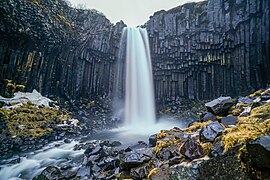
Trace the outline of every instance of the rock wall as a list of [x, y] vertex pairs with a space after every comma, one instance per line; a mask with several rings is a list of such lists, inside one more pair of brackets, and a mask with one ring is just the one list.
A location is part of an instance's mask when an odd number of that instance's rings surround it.
[[173, 99], [179, 97], [202, 99], [217, 97], [221, 95], [240, 95], [267, 85], [270, 81], [270, 50], [269, 17], [270, 1], [266, 0], [209, 0], [197, 3], [189, 3], [175, 8], [168, 11], [162, 11], [156, 12], [144, 26], [148, 29], [152, 54], [152, 58], [154, 70], [156, 97], [158, 100], [163, 101], [169, 98]]
[[125, 25], [121, 22], [114, 25], [102, 14], [94, 10], [79, 10], [69, 7], [66, 3], [61, 0], [46, 1], [38, 0], [2, 0], [0, 3], [0, 67], [1, 93], [3, 93], [5, 84], [3, 80], [8, 79], [12, 80], [16, 83], [25, 85], [28, 91], [34, 88], [44, 94], [64, 95], [70, 98], [85, 97], [93, 98], [99, 96], [110, 94], [113, 84], [113, 72], [121, 31]]
[[[155, 82], [155, 96], [158, 101], [172, 100], [178, 97], [194, 99], [205, 99], [217, 97], [221, 95], [240, 95], [267, 85], [270, 80], [270, 64], [269, 13], [270, 1], [266, 0], [210, 0], [197, 3], [189, 3], [167, 11], [156, 12], [144, 26], [148, 29], [153, 62], [153, 66]], [[72, 99], [80, 97], [85, 98], [94, 98], [100, 96], [112, 94], [114, 84], [116, 80], [115, 69], [119, 46], [121, 31], [125, 25], [122, 21], [114, 25], [103, 15], [93, 10], [78, 10], [70, 7], [61, 0], [1, 0], [0, 5], [0, 80], [1, 94], [3, 94], [5, 83], [4, 79], [10, 79], [19, 84], [24, 84], [29, 91], [35, 88], [43, 94], [63, 95]]]

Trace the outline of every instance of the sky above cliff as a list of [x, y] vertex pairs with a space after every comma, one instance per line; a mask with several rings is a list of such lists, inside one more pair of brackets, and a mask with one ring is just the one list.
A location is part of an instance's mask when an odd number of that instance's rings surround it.
[[92, 9], [96, 9], [104, 14], [111, 22], [115, 23], [121, 20], [122, 20], [129, 26], [134, 27], [138, 25], [143, 25], [149, 18], [155, 12], [163, 9], [167, 10], [185, 3], [188, 2], [201, 1], [199, 0], [69, 0], [73, 5], [77, 6], [78, 4], [86, 6], [88, 8]]

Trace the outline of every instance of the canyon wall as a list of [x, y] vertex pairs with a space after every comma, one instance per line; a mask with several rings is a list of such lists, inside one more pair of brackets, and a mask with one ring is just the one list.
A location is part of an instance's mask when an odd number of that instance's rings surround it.
[[156, 98], [161, 101], [172, 98], [183, 97], [194, 99], [204, 99], [217, 97], [221, 95], [240, 95], [267, 85], [270, 81], [270, 65], [269, 16], [270, 1], [266, 0], [209, 0], [197, 3], [189, 3], [175, 8], [168, 11], [162, 11], [156, 12], [144, 26], [148, 29], [151, 47], [155, 81]]
[[6, 79], [11, 80], [16, 83], [25, 85], [27, 92], [35, 88], [43, 94], [51, 94], [63, 96], [74, 99], [79, 97], [92, 98], [105, 95], [109, 95], [112, 90], [113, 84], [113, 74], [122, 29], [125, 26], [122, 21], [114, 25], [102, 14], [94, 10], [80, 10], [69, 7], [66, 3], [61, 0], [50, 0], [46, 1], [38, 0], [2, 0], [0, 3], [0, 67], [1, 93], [5, 92]]
[[[148, 29], [153, 65], [155, 85], [155, 96], [158, 101], [163, 102], [177, 98], [205, 99], [217, 97], [221, 95], [240, 95], [267, 85], [270, 79], [270, 49], [269, 18], [270, 1], [266, 0], [211, 0], [202, 2], [186, 4], [167, 11], [156, 12], [144, 26]], [[94, 10], [80, 10], [69, 7], [63, 0], [1, 0], [0, 5], [0, 93], [4, 93], [7, 78], [18, 84], [25, 84], [27, 92], [35, 88], [45, 95], [51, 94], [63, 96], [73, 99], [78, 98], [94, 98], [106, 95], [110, 96], [113, 90], [113, 86], [116, 81], [115, 68], [118, 55], [121, 32], [125, 24], [121, 22], [113, 24], [102, 14]]]

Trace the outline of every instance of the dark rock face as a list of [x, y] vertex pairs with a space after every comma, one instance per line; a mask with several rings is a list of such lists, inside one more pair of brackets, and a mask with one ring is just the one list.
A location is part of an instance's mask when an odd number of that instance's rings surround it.
[[0, 32], [1, 36], [0, 41], [0, 79], [12, 79], [14, 82], [26, 85], [27, 91], [34, 88], [38, 89], [43, 94], [50, 94], [66, 96], [69, 98], [83, 97], [92, 98], [99, 96], [107, 95], [111, 92], [113, 84], [112, 80], [114, 63], [116, 59], [120, 37], [122, 29], [125, 25], [121, 22], [114, 25], [103, 15], [93, 10], [79, 10], [69, 7], [63, 0], [55, 1], [25, 1], [21, 0], [15, 1], [7, 1], [5, 0], [0, 2]]
[[41, 174], [35, 177], [34, 180], [45, 180], [60, 179], [62, 177], [61, 172], [58, 168], [53, 166], [50, 166], [48, 167], [41, 172]]
[[198, 158], [202, 156], [202, 154], [203, 154], [201, 145], [192, 138], [188, 138], [182, 146], [180, 150], [180, 153], [188, 158], [192, 160]]
[[130, 169], [144, 163], [149, 161], [153, 155], [152, 154], [152, 149], [145, 148], [143, 149], [139, 149], [127, 152], [126, 152], [120, 156], [120, 168], [124, 170], [126, 169]]
[[270, 169], [270, 136], [263, 136], [261, 137], [260, 137], [254, 141], [247, 144], [247, 149], [251, 157], [252, 162], [254, 163], [256, 167], [262, 168], [266, 168]]
[[205, 126], [200, 132], [200, 141], [205, 142], [213, 142], [217, 136], [221, 134], [224, 129], [220, 124], [220, 123], [216, 121], [214, 122], [213, 122]]
[[201, 120], [203, 122], [210, 121], [208, 120], [217, 121], [217, 119], [214, 114], [210, 113], [212, 112], [208, 112], [204, 114]]
[[225, 126], [234, 125], [238, 122], [236, 121], [238, 121], [236, 116], [226, 116], [228, 117], [221, 118], [221, 123], [225, 125]]
[[215, 114], [216, 115], [220, 115], [225, 113], [225, 114], [227, 113], [229, 109], [233, 104], [231, 97], [220, 97], [216, 99], [205, 104], [205, 105], [208, 110], [209, 111]]
[[245, 0], [220, 1], [214, 0], [203, 1], [203, 2], [186, 4], [167, 11], [156, 12], [144, 26], [148, 29], [150, 42], [154, 73], [155, 88], [155, 94], [158, 100], [163, 101], [169, 97], [182, 97], [204, 99], [216, 97], [223, 95], [237, 95], [244, 94], [248, 91], [265, 86], [270, 79], [270, 73], [266, 70], [270, 68], [269, 40], [269, 1], [265, 0], [249, 1], [249, 3]]

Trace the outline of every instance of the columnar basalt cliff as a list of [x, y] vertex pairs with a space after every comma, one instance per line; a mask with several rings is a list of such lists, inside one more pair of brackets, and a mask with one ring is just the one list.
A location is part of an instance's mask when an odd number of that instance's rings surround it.
[[145, 25], [149, 33], [154, 71], [156, 95], [157, 99], [162, 101], [169, 98], [182, 97], [199, 99], [203, 99], [217, 97], [221, 95], [237, 95], [244, 94], [252, 90], [266, 86], [270, 79], [270, 75], [269, 71], [270, 67], [269, 15], [270, 1], [266, 0], [209, 0], [197, 3], [189, 3], [175, 8], [168, 11], [160, 11], [154, 14]]
[[[94, 10], [80, 10], [69, 7], [66, 3], [61, 0], [46, 1], [32, 0], [18, 0], [14, 1], [2, 0], [0, 4], [0, 80], [9, 79], [16, 83], [25, 85], [28, 90], [37, 89], [42, 93], [47, 94], [64, 95], [72, 98], [81, 97], [89, 97], [93, 98], [98, 96], [107, 95], [111, 92], [113, 84], [112, 78], [121, 31], [125, 25], [121, 22], [114, 25], [103, 15]], [[2, 91], [4, 91], [5, 84], [2, 80]]]
[[[148, 29], [153, 63], [155, 91], [156, 100], [163, 101], [169, 98], [173, 99], [179, 97], [201, 99], [213, 98], [222, 95], [240, 95], [267, 85], [270, 79], [270, 47], [269, 30], [270, 2], [266, 0], [210, 0], [197, 3], [189, 3], [167, 11], [156, 12], [144, 26]], [[0, 4], [0, 70], [1, 90], [3, 95], [5, 83], [4, 79], [9, 79], [16, 83], [25, 85], [27, 90], [37, 89], [43, 94], [65, 95], [73, 99], [78, 97], [93, 98], [100, 96], [112, 94], [115, 77], [115, 67], [117, 59], [121, 32], [125, 25], [122, 21], [114, 25], [103, 15], [93, 10], [80, 10], [69, 7], [63, 0], [18, 0], [14, 1], [2, 0]]]

